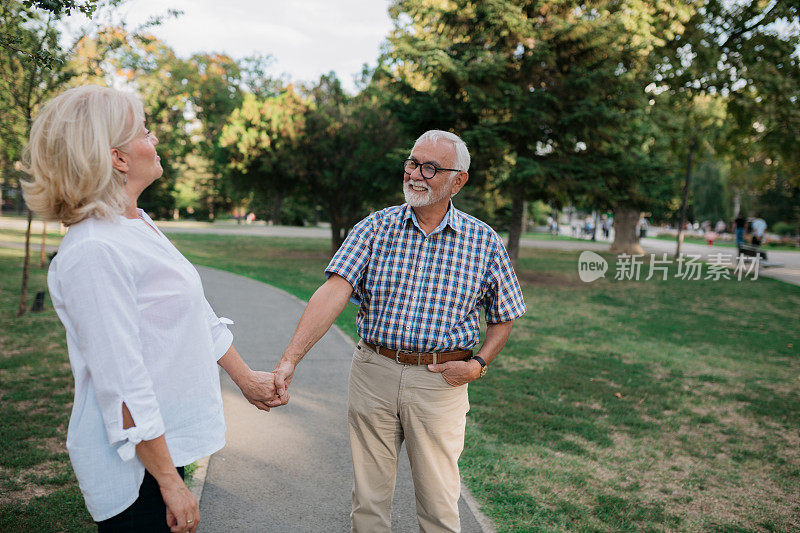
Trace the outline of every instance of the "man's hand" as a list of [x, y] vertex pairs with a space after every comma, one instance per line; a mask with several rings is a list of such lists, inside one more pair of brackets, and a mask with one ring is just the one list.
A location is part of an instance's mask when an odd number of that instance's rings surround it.
[[273, 404], [277, 398], [275, 382], [275, 376], [272, 372], [252, 371], [251, 371], [238, 379], [237, 384], [248, 401], [259, 409], [269, 412], [271, 407], [277, 406]]
[[444, 363], [427, 365], [428, 370], [432, 372], [442, 373], [444, 380], [452, 386], [457, 387], [478, 379], [480, 376], [482, 367], [478, 361], [473, 359], [466, 361], [451, 361]]
[[218, 360], [218, 364], [225, 370], [241, 390], [246, 399], [260, 410], [269, 411], [271, 407], [275, 407], [282, 404], [276, 393], [275, 376], [270, 372], [253, 371], [243, 360], [232, 344], [227, 352]]
[[347, 280], [336, 274], [332, 274], [328, 280], [315, 291], [303, 313], [293, 336], [280, 361], [274, 370], [276, 391], [278, 398], [269, 403], [270, 408], [288, 403], [289, 399], [288, 388], [291, 383], [294, 371], [299, 362], [311, 348], [328, 330], [344, 308], [353, 292], [353, 288]]
[[271, 407], [275, 407], [287, 404], [289, 400], [289, 395], [288, 388], [291, 383], [296, 365], [285, 358], [283, 358], [276, 367], [273, 372], [275, 379], [276, 399], [269, 404]]
[[180, 477], [176, 474], [175, 479], [167, 483], [158, 485], [167, 508], [166, 521], [172, 533], [195, 533], [200, 520], [199, 504]]

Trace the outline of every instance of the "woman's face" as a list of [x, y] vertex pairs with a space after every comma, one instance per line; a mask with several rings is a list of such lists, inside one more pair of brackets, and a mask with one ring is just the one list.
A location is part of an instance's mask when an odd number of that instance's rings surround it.
[[157, 155], [155, 147], [158, 143], [158, 138], [143, 125], [137, 137], [122, 149], [127, 156], [128, 162], [127, 180], [129, 184], [138, 185], [143, 189], [161, 176], [163, 171], [160, 161], [160, 157]]

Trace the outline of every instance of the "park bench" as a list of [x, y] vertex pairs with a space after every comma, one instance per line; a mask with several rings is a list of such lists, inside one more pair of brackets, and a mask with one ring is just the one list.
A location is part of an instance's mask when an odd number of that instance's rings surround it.
[[783, 263], [772, 262], [768, 261], [766, 252], [758, 245], [744, 243], [738, 245], [738, 256], [744, 256], [745, 260], [755, 260], [756, 257], [760, 257], [760, 267], [779, 267], [783, 266]]
[[739, 243], [738, 246], [738, 255], [743, 256], [746, 258], [754, 258], [760, 256], [762, 260], [767, 261], [767, 257], [766, 252], [761, 249], [760, 245], [756, 245], [745, 243]]

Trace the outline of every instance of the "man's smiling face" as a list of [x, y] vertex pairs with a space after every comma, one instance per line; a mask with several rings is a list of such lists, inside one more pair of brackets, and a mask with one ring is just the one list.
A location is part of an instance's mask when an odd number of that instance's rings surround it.
[[[432, 179], [426, 179], [422, 176], [420, 165], [413, 172], [404, 174], [404, 181], [403, 190], [406, 202], [413, 207], [422, 207], [429, 206], [450, 198], [457, 173], [450, 171], [439, 171]], [[455, 152], [453, 144], [446, 141], [433, 142], [425, 140], [416, 145], [411, 153], [410, 158], [415, 160], [418, 164], [431, 163], [437, 167], [454, 168]]]

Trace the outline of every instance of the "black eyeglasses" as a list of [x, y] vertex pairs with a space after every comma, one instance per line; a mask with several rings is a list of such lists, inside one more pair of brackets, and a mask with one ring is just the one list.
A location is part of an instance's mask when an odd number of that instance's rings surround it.
[[432, 179], [439, 171], [447, 171], [462, 172], [458, 169], [442, 168], [438, 167], [432, 163], [425, 163], [421, 164], [413, 159], [406, 159], [403, 161], [404, 173], [410, 174], [418, 167], [420, 167], [420, 172], [423, 178], [428, 179]]

